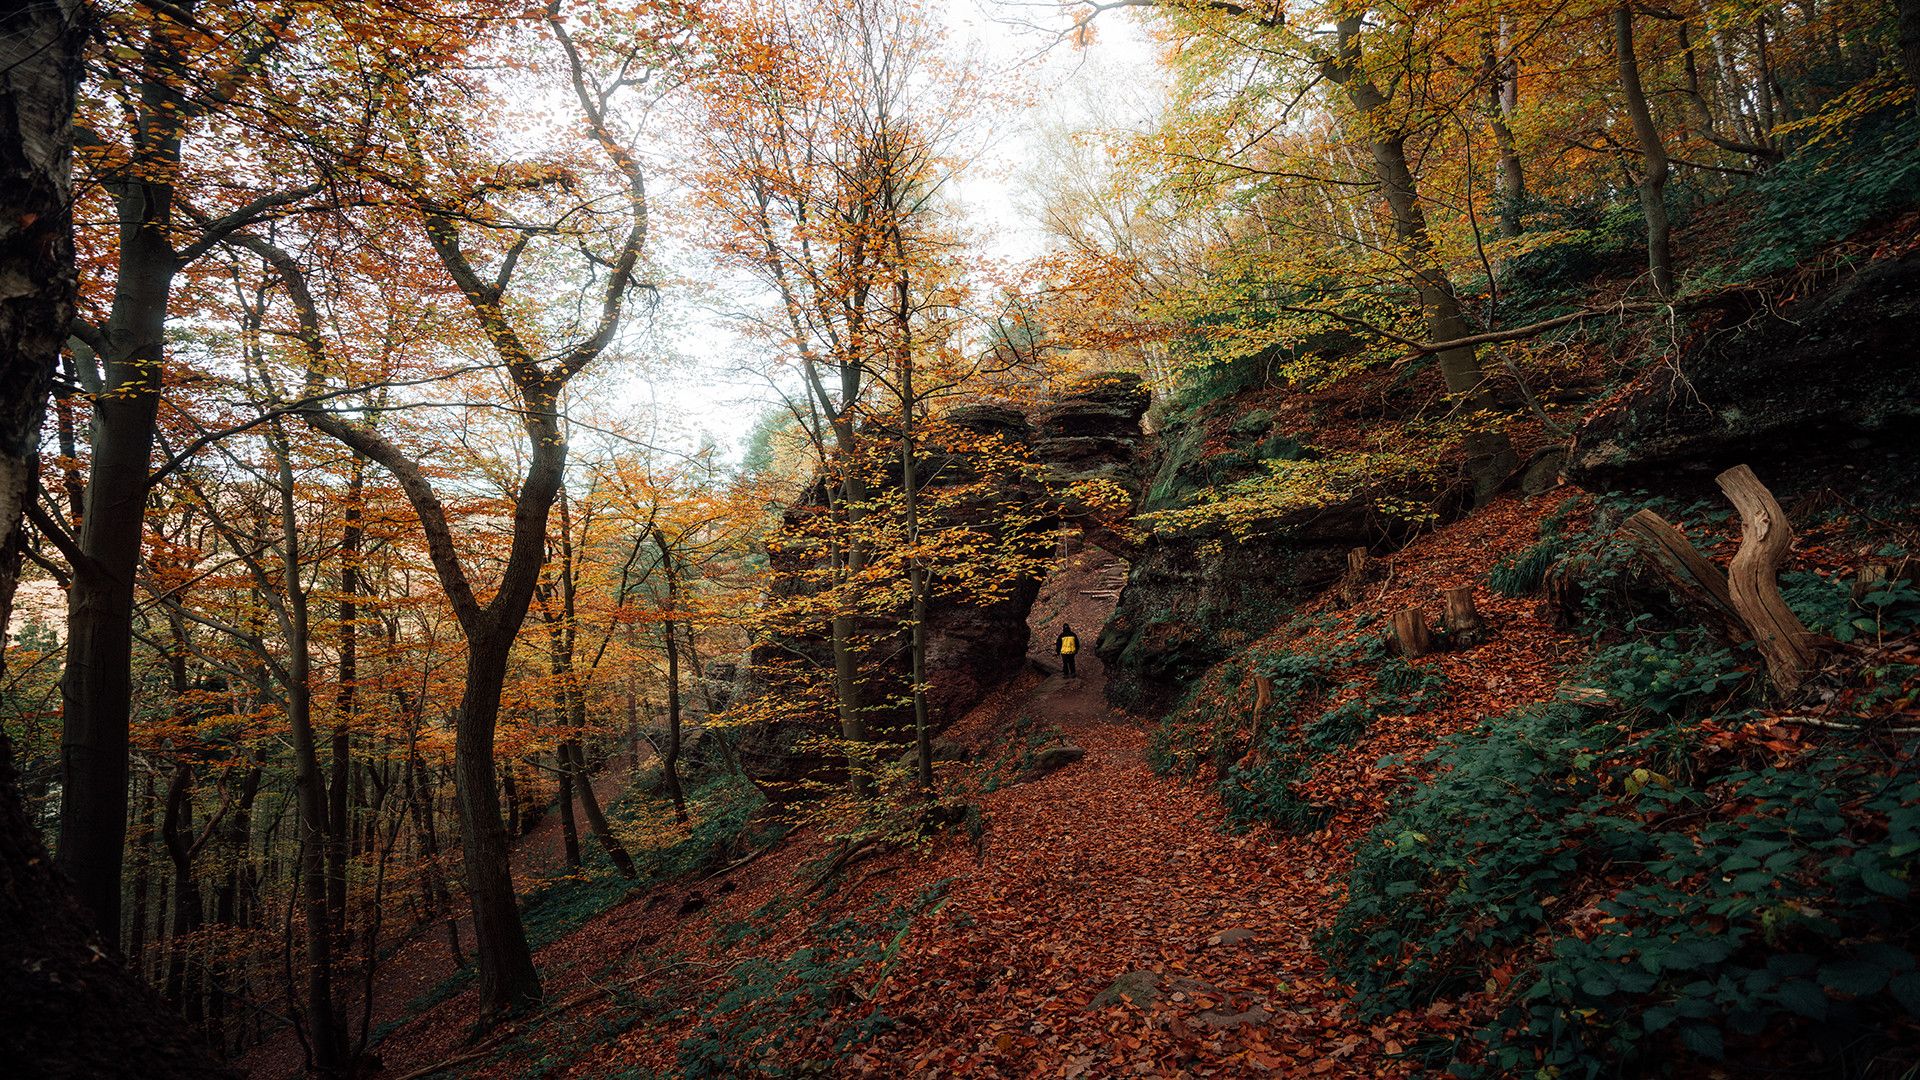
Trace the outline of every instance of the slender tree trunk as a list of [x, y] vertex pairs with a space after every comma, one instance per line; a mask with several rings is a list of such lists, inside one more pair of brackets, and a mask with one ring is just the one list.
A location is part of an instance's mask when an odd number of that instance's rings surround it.
[[[251, 815], [264, 771], [256, 759], [242, 777], [239, 796], [222, 825], [220, 834], [225, 866], [215, 898], [215, 923], [223, 928], [243, 927], [242, 891], [250, 850]], [[208, 1029], [217, 1047], [225, 1048], [230, 1003], [240, 998], [237, 992], [238, 974], [224, 949], [218, 949], [208, 968], [209, 998]]]
[[345, 494], [344, 521], [340, 551], [339, 676], [334, 724], [330, 740], [330, 770], [327, 847], [327, 902], [334, 933], [343, 941], [350, 940], [347, 922], [347, 890], [349, 779], [353, 764], [350, 733], [356, 705], [359, 563], [364, 540], [361, 503], [364, 489], [364, 459], [355, 454]]
[[[1448, 341], [1466, 337], [1471, 332], [1451, 281], [1437, 261], [1401, 132], [1380, 127], [1389, 103], [1387, 95], [1360, 69], [1361, 16], [1348, 14], [1338, 22], [1339, 49], [1337, 58], [1321, 69], [1345, 90], [1370, 147], [1375, 171], [1391, 213], [1395, 234], [1409, 264], [1432, 341]], [[1465, 443], [1477, 501], [1489, 498], [1519, 464], [1510, 442], [1503, 430], [1469, 433]], [[1492, 412], [1493, 405], [1475, 347], [1445, 349], [1435, 356], [1448, 391], [1459, 398], [1463, 411], [1471, 416]]]
[[137, 972], [143, 972], [147, 937], [149, 884], [151, 868], [156, 793], [151, 772], [143, 780], [137, 831], [129, 838], [135, 855], [131, 888], [132, 909], [125, 953], [130, 967]]
[[197, 846], [193, 841], [192, 807], [194, 774], [192, 764], [184, 759], [177, 763], [168, 794], [162, 828], [164, 841], [174, 869], [173, 887], [174, 905], [171, 935], [173, 945], [165, 981], [165, 996], [193, 1027], [200, 1027], [204, 1021], [203, 1002], [190, 978], [191, 939], [201, 924], [202, 898], [193, 868]]
[[1915, 90], [1915, 108], [1920, 111], [1920, 0], [1896, 0], [1895, 6], [1897, 15], [1898, 49], [1902, 69], [1909, 84]]
[[909, 556], [910, 626], [910, 691], [914, 717], [918, 784], [923, 793], [930, 794], [934, 787], [930, 721], [926, 696], [927, 614], [927, 574], [924, 559], [916, 552], [921, 539], [919, 489], [915, 441], [914, 339], [911, 318], [911, 285], [897, 190], [889, 184], [890, 227], [897, 266], [895, 287], [900, 389], [901, 453], [906, 543], [914, 552]]
[[[678, 819], [683, 822], [689, 820], [682, 786], [678, 770], [682, 731], [679, 651], [676, 640], [675, 619], [670, 615], [662, 621], [663, 642], [668, 666], [667, 691], [667, 741], [662, 756], [663, 775]], [[667, 601], [670, 613], [675, 609], [679, 600], [678, 580], [669, 546], [663, 537], [656, 533], [655, 539], [661, 553], [663, 569], [667, 580]]]
[[1613, 12], [1616, 58], [1620, 83], [1641, 153], [1638, 181], [1639, 196], [1647, 226], [1649, 268], [1656, 293], [1663, 299], [1672, 298], [1674, 285], [1670, 249], [1670, 226], [1663, 193], [1670, 171], [1669, 160], [1641, 83], [1634, 43], [1633, 15], [1629, 4], [1620, 3]]
[[1511, 125], [1518, 101], [1518, 66], [1508, 52], [1511, 47], [1511, 17], [1502, 14], [1497, 40], [1491, 33], [1486, 38], [1484, 65], [1488, 93], [1489, 121], [1496, 145], [1499, 177], [1499, 210], [1500, 234], [1506, 238], [1517, 238], [1523, 230], [1522, 219], [1527, 196], [1524, 168], [1520, 159]]
[[300, 899], [304, 920], [306, 959], [306, 1023], [313, 1068], [325, 1077], [343, 1074], [348, 1068], [346, 1031], [333, 994], [334, 937], [328, 890], [327, 847], [330, 825], [326, 786], [321, 773], [312, 712], [311, 623], [307, 592], [301, 576], [299, 533], [291, 454], [282, 428], [276, 423], [269, 430], [278, 468], [282, 569], [280, 614], [286, 645], [286, 709], [295, 760], [299, 825]]
[[561, 817], [565, 864], [571, 869], [579, 869], [582, 863], [578, 829], [574, 811], [575, 791], [575, 778], [566, 748], [567, 743], [563, 741], [556, 751], [556, 759], [558, 766], [558, 798]]
[[582, 808], [588, 820], [591, 829], [616, 869], [625, 877], [631, 879], [637, 877], [637, 871], [630, 855], [611, 829], [589, 780], [580, 743], [576, 740], [563, 745], [563, 752], [570, 755], [574, 775], [578, 777]]

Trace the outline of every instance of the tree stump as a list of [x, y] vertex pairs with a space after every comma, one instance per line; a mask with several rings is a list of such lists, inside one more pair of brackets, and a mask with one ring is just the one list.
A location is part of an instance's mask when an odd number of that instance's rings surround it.
[[1569, 630], [1578, 626], [1584, 595], [1582, 577], [1589, 565], [1589, 560], [1576, 558], [1562, 558], [1549, 566], [1543, 577], [1544, 598], [1541, 606], [1550, 625], [1556, 630]]
[[1852, 597], [1859, 602], [1869, 595], [1880, 590], [1892, 580], [1892, 566], [1886, 562], [1873, 562], [1859, 568], [1852, 584]]
[[1272, 701], [1273, 683], [1271, 677], [1264, 675], [1255, 675], [1255, 700], [1252, 712], [1252, 731], [1256, 746], [1261, 735], [1265, 713]]
[[1392, 618], [1392, 632], [1399, 655], [1409, 659], [1425, 655], [1432, 651], [1432, 640], [1424, 612], [1418, 608], [1409, 608], [1395, 614]]
[[1743, 529], [1742, 544], [1730, 563], [1727, 580], [1731, 604], [1752, 637], [1767, 667], [1770, 679], [1782, 692], [1790, 693], [1801, 685], [1816, 659], [1816, 643], [1782, 598], [1777, 582], [1777, 570], [1789, 554], [1792, 533], [1786, 515], [1772, 494], [1747, 466], [1741, 464], [1717, 476], [1716, 482], [1741, 515]]
[[1369, 565], [1369, 554], [1367, 548], [1361, 546], [1350, 549], [1346, 558], [1347, 568], [1339, 584], [1339, 595], [1343, 605], [1352, 606], [1363, 600], [1365, 591], [1364, 586], [1368, 575]]
[[1447, 633], [1449, 644], [1456, 648], [1469, 648], [1485, 640], [1487, 629], [1485, 621], [1477, 611], [1474, 601], [1474, 588], [1470, 585], [1443, 590], [1442, 597], [1444, 606], [1442, 624]]

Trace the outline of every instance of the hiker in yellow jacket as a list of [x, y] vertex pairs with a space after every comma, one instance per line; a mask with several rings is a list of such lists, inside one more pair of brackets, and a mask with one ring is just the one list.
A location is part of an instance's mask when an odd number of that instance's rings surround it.
[[1076, 665], [1076, 656], [1078, 649], [1078, 639], [1070, 625], [1064, 624], [1056, 643], [1057, 654], [1061, 657], [1063, 678], [1077, 678]]

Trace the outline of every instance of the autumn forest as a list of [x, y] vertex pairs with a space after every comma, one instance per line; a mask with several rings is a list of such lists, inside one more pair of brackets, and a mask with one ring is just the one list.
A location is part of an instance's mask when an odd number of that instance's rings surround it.
[[1920, 1072], [1920, 2], [1913, 0], [954, 0], [6, 0], [0, 22], [0, 1073], [30, 1078], [831, 1077], [1911, 1077]]

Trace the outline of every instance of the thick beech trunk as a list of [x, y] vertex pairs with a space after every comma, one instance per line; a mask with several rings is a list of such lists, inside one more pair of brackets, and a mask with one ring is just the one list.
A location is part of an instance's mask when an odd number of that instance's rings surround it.
[[469, 652], [456, 729], [455, 770], [457, 805], [462, 828], [462, 846], [479, 966], [479, 989], [484, 1022], [535, 1004], [542, 994], [519, 913], [512, 880], [509, 838], [500, 811], [492, 745], [514, 633], [501, 627], [489, 627], [469, 637]]

